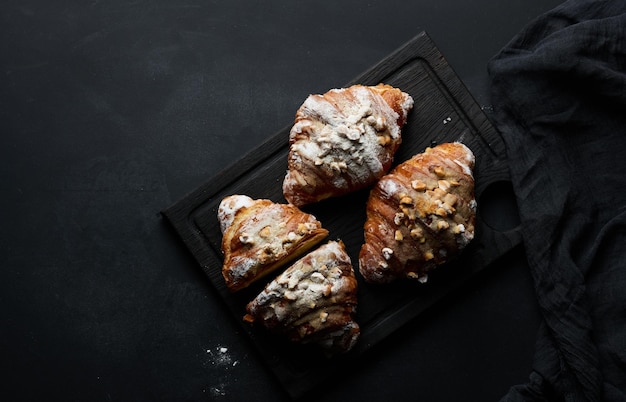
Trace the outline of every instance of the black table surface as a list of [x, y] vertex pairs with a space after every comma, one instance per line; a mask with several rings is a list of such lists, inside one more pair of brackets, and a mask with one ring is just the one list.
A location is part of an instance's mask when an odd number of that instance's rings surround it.
[[[0, 336], [0, 400], [232, 400], [285, 401], [290, 399], [230, 314], [187, 249], [159, 213], [294, 120], [293, 115], [306, 96], [345, 84], [425, 29], [486, 113], [491, 110], [486, 63], [527, 23], [560, 2], [534, 0], [501, 2], [496, 0], [263, 2], [229, 1], [63, 1], [7, 0], [2, 3], [0, 17]], [[497, 401], [511, 386], [526, 381], [531, 368], [536, 330], [541, 323], [523, 250], [520, 246], [463, 287], [374, 347], [344, 373], [312, 390], [305, 399], [335, 401], [360, 400]]]

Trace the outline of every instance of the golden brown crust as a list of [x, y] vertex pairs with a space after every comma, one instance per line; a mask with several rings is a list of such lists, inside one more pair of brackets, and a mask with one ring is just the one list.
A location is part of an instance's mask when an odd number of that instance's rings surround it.
[[373, 283], [386, 283], [404, 277], [425, 281], [430, 270], [456, 257], [473, 238], [476, 206], [473, 175], [474, 155], [465, 145], [458, 143], [446, 143], [430, 149], [399, 165], [391, 172], [382, 178], [372, 190], [367, 203], [367, 218], [364, 226], [365, 240], [359, 255], [359, 271], [367, 281]]
[[290, 150], [288, 160], [288, 171], [283, 183], [283, 194], [290, 203], [299, 206], [319, 201], [330, 197], [342, 195], [371, 185], [389, 170], [393, 160], [393, 156], [401, 142], [401, 129], [413, 104], [412, 98], [401, 90], [385, 84], [374, 86], [355, 85], [348, 88], [330, 90], [322, 95], [312, 95], [307, 98], [297, 112], [295, 122], [290, 132]]
[[236, 195], [227, 197], [221, 202], [218, 212], [220, 223], [223, 229], [222, 250], [224, 257], [222, 273], [228, 288], [232, 291], [240, 290], [268, 274], [294, 260], [327, 237], [328, 232], [314, 216], [303, 212], [293, 205], [273, 203], [269, 200], [253, 200], [247, 196]]
[[332, 353], [341, 353], [349, 351], [355, 345], [360, 333], [359, 325], [354, 320], [357, 304], [357, 281], [348, 255], [342, 242], [331, 241], [297, 261], [265, 287], [259, 295], [246, 306], [248, 314], [244, 317], [244, 321], [260, 323], [270, 331], [281, 334], [294, 343], [314, 343]]

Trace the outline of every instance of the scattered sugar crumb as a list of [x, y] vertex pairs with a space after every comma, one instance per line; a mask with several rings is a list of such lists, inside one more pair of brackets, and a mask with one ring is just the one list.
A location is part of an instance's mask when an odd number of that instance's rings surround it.
[[214, 397], [225, 396], [226, 394], [225, 390], [222, 388], [215, 387], [211, 387], [210, 390], [210, 395]]
[[212, 349], [206, 349], [206, 353], [210, 356], [210, 364], [223, 367], [235, 367], [240, 362], [234, 359], [229, 353], [229, 348], [222, 346], [218, 346]]
[[[237, 379], [233, 378], [234, 368], [241, 362], [234, 358], [231, 354], [228, 347], [221, 345], [216, 346], [204, 349], [204, 355], [206, 359], [204, 363], [205, 366], [211, 366], [217, 370], [217, 376], [213, 375], [212, 378], [213, 379], [212, 384], [207, 384], [207, 387], [202, 391], [209, 394], [214, 399], [227, 397], [227, 392], [233, 380]], [[229, 373], [232, 369], [233, 371]]]

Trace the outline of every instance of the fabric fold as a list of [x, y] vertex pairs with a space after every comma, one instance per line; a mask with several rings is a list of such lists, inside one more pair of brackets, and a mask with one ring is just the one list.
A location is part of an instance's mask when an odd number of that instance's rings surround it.
[[512, 387], [503, 401], [561, 400], [572, 401], [626, 400], [626, 236], [626, 223], [622, 217], [626, 208], [626, 59], [626, 2], [614, 0], [571, 0], [539, 17], [515, 37], [488, 65], [492, 86], [493, 118], [506, 143], [513, 185], [517, 197], [525, 249], [544, 323], [538, 337], [534, 367], [527, 384]]

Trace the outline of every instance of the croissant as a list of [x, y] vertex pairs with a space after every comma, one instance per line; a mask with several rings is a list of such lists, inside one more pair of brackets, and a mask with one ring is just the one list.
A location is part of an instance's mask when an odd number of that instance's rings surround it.
[[331, 90], [322, 95], [310, 95], [298, 110], [289, 138], [288, 170], [283, 182], [283, 193], [286, 200], [293, 205], [301, 206], [335, 196], [343, 195], [368, 186], [374, 183], [388, 171], [393, 161], [393, 157], [401, 141], [401, 129], [406, 121], [407, 115], [413, 106], [413, 100], [411, 96], [389, 85], [380, 84], [376, 86], [355, 85], [347, 88]]
[[471, 150], [461, 143], [445, 143], [426, 150], [394, 168], [389, 174], [383, 177], [371, 191], [366, 206], [366, 222], [364, 226], [365, 241], [359, 253], [359, 271], [368, 283], [388, 283], [401, 278], [416, 279], [423, 283], [427, 280], [429, 270], [455, 258], [474, 237], [475, 214], [477, 205], [474, 196], [474, 185], [473, 170], [475, 158]]
[[352, 349], [360, 336], [360, 328], [355, 319], [357, 303], [357, 282], [350, 258], [346, 252], [344, 244], [340, 241], [330, 241], [296, 262], [266, 286], [264, 290], [246, 306], [247, 313], [243, 319], [248, 322], [259, 322], [271, 332], [281, 334], [294, 343], [318, 345], [331, 354], [343, 353]]
[[313, 215], [305, 213], [293, 205], [280, 204], [264, 199], [254, 200], [246, 195], [231, 195], [223, 199], [218, 208], [218, 218], [223, 236], [221, 246], [224, 257], [222, 274], [229, 290], [236, 291], [244, 288], [280, 267], [294, 260], [322, 241], [328, 234], [328, 230], [322, 228], [321, 224]]

